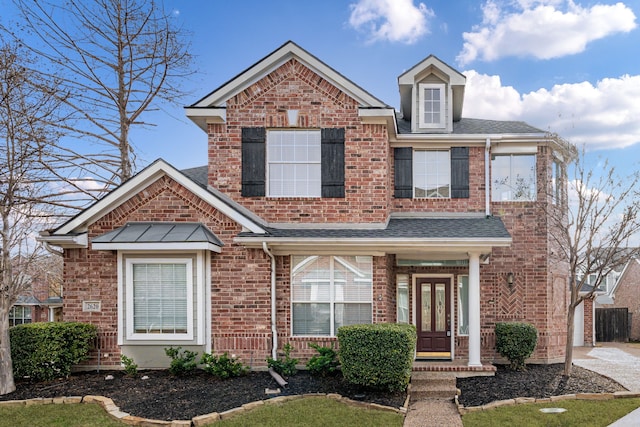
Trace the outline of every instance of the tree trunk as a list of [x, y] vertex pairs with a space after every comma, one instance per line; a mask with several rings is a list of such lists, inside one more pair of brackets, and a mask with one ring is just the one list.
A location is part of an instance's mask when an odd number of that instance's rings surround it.
[[568, 308], [567, 315], [567, 333], [565, 353], [565, 360], [563, 376], [567, 377], [571, 376], [573, 355], [574, 331], [574, 322], [575, 312], [576, 306], [572, 303], [570, 303]]
[[4, 395], [15, 391], [15, 386], [13, 372], [9, 335], [9, 319], [8, 321], [9, 308], [3, 306], [4, 307], [0, 307], [0, 395]]

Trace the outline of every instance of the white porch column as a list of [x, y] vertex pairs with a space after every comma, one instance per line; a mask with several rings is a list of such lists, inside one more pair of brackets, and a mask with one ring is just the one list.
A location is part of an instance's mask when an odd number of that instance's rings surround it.
[[469, 357], [468, 366], [481, 366], [480, 320], [480, 268], [479, 263], [480, 253], [469, 253], [469, 342], [469, 350], [468, 348]]

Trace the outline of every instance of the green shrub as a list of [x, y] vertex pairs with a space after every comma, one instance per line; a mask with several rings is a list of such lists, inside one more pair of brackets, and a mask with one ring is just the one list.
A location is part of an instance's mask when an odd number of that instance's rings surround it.
[[533, 352], [537, 343], [537, 330], [533, 325], [520, 322], [504, 322], [502, 323], [497, 323], [495, 327], [496, 343], [496, 350], [504, 357], [508, 359], [512, 370], [525, 370], [525, 361]]
[[299, 359], [291, 358], [290, 354], [293, 347], [288, 343], [283, 347], [284, 359], [273, 359], [270, 357], [267, 358], [267, 363], [269, 368], [273, 368], [276, 372], [285, 377], [291, 376], [297, 373], [296, 363], [297, 364]]
[[233, 356], [229, 357], [226, 351], [223, 355], [217, 356], [208, 353], [204, 353], [200, 363], [205, 365], [203, 369], [210, 374], [222, 379], [243, 376], [248, 372], [249, 368], [243, 364]]
[[89, 352], [97, 336], [97, 328], [93, 325], [76, 322], [47, 322], [45, 323], [33, 323], [20, 325], [10, 328], [11, 353], [13, 364], [13, 371], [16, 378], [29, 377], [37, 381], [66, 377], [70, 374], [72, 366], [88, 358]]
[[324, 347], [314, 343], [307, 344], [312, 348], [318, 351], [319, 354], [313, 356], [306, 364], [307, 369], [314, 375], [326, 376], [337, 371], [339, 365], [338, 354], [334, 349], [333, 343], [330, 347]]
[[168, 356], [172, 359], [170, 364], [169, 371], [174, 375], [179, 376], [183, 376], [193, 372], [197, 367], [196, 355], [199, 353], [188, 350], [183, 351], [181, 346], [177, 347], [172, 346], [164, 349], [167, 356]]
[[128, 357], [125, 355], [121, 355], [121, 361], [124, 367], [124, 371], [126, 375], [132, 377], [136, 377], [138, 373], [138, 366], [134, 361], [133, 359]]
[[386, 324], [353, 325], [340, 327], [337, 334], [340, 349], [339, 356], [342, 372], [346, 380], [354, 384], [370, 387], [387, 389], [391, 391], [401, 391], [406, 389], [409, 383], [415, 350], [416, 336], [415, 326], [403, 324]]

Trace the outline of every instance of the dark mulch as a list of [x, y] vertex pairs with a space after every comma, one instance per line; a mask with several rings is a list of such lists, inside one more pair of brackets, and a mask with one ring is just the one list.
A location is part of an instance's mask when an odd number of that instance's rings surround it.
[[458, 401], [466, 407], [483, 405], [494, 401], [510, 399], [518, 397], [527, 397], [542, 398], [567, 394], [588, 393], [598, 393], [622, 391], [627, 390], [618, 383], [608, 378], [591, 371], [576, 366], [572, 367], [572, 375], [567, 379], [562, 376], [564, 364], [552, 364], [550, 365], [527, 365], [527, 370], [522, 372], [512, 371], [506, 366], [498, 365], [496, 375], [492, 377], [481, 377], [459, 378], [456, 386], [462, 391]]
[[[195, 374], [184, 377], [175, 377], [165, 370], [142, 371], [137, 379], [128, 377], [121, 371], [86, 372], [74, 374], [68, 378], [43, 383], [17, 382], [15, 392], [0, 397], [0, 400], [17, 400], [42, 397], [99, 395], [109, 397], [123, 411], [139, 417], [162, 420], [187, 420], [199, 415], [216, 412], [222, 412], [254, 401], [267, 399], [278, 395], [266, 395], [265, 389], [277, 389], [278, 385], [267, 372], [251, 372], [247, 376], [225, 380], [218, 380], [200, 369]], [[300, 371], [288, 379], [288, 384], [279, 395], [295, 395], [310, 393], [336, 393], [355, 400], [377, 403], [385, 406], [400, 407], [405, 403], [406, 393], [394, 393], [364, 389], [349, 384], [339, 375], [324, 378], [310, 375], [307, 371]], [[112, 375], [114, 380], [105, 380], [106, 375]], [[145, 375], [150, 378], [142, 380]]]
[[[268, 399], [265, 390], [279, 387], [267, 372], [252, 372], [248, 376], [226, 380], [218, 380], [200, 370], [188, 377], [176, 377], [163, 370], [141, 372], [141, 376], [148, 375], [148, 379], [126, 377], [122, 371], [75, 373], [67, 379], [38, 383], [19, 381], [15, 392], [0, 397], [0, 400], [16, 400], [43, 397], [99, 395], [109, 397], [123, 411], [139, 417], [163, 420], [184, 420], [208, 413], [225, 411], [253, 401]], [[548, 397], [561, 394], [621, 391], [625, 389], [617, 383], [596, 373], [574, 366], [572, 377], [565, 381], [562, 375], [562, 364], [552, 365], [529, 365], [526, 372], [512, 372], [500, 365], [494, 377], [474, 377], [457, 379], [457, 386], [461, 391], [460, 402], [465, 406], [476, 406], [499, 400], [521, 397]], [[403, 406], [407, 393], [393, 393], [359, 388], [346, 383], [340, 375], [325, 378], [312, 376], [305, 370], [289, 378], [289, 385], [279, 395], [292, 395], [310, 393], [336, 393], [352, 399], [396, 407]], [[114, 380], [105, 380], [106, 375], [112, 375]]]

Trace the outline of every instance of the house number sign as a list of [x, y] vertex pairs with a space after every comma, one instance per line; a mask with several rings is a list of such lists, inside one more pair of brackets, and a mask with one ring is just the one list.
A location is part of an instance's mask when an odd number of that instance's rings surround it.
[[101, 301], [83, 301], [83, 311], [86, 312], [100, 312], [101, 310]]

